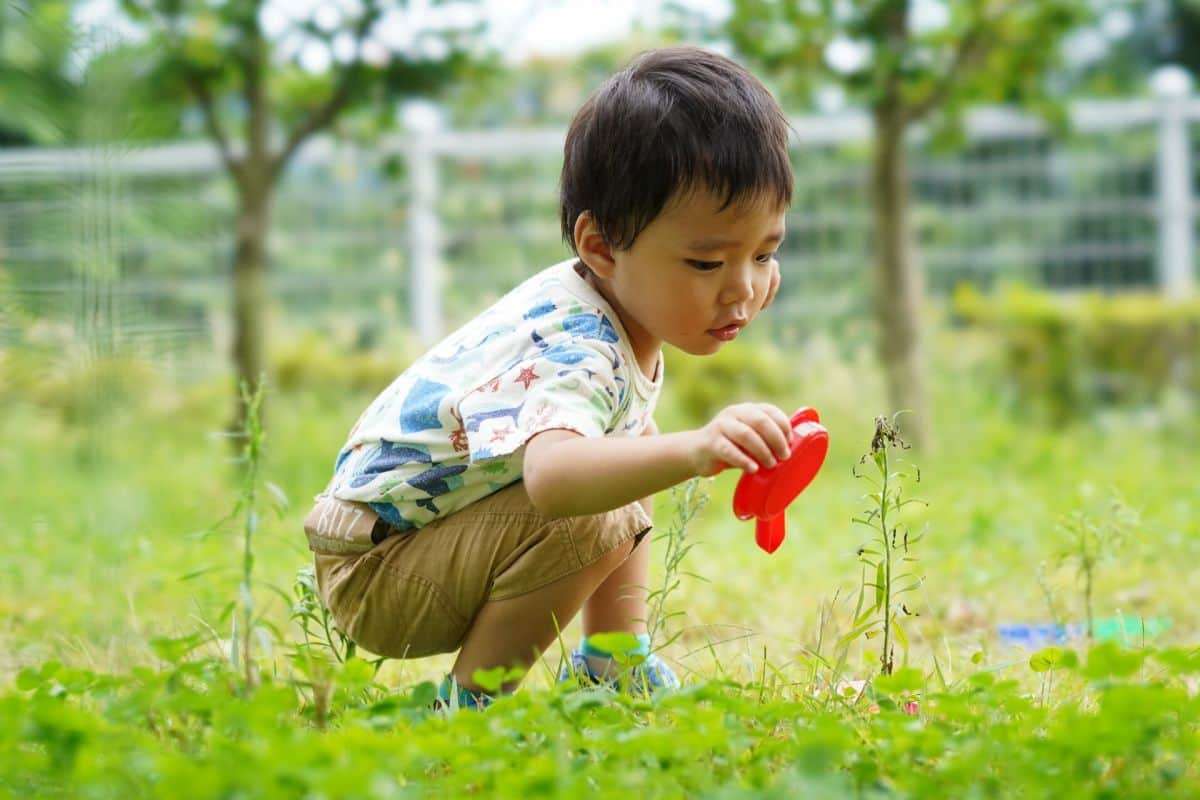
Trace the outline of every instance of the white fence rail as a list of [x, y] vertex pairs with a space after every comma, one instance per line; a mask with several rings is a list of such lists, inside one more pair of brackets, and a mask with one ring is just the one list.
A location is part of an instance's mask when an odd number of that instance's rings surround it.
[[[1025, 280], [1054, 287], [1158, 287], [1173, 298], [1196, 291], [1196, 152], [1200, 101], [1185, 95], [1075, 104], [1070, 107], [1071, 131], [1058, 137], [1038, 120], [1006, 108], [977, 108], [965, 118], [966, 146], [952, 153], [935, 150], [922, 130], [914, 131], [913, 196], [919, 250], [935, 292], [961, 281]], [[556, 182], [564, 129], [481, 132], [438, 131], [386, 139], [364, 152], [322, 138], [305, 147], [279, 193], [272, 237], [272, 287], [280, 301], [308, 314], [336, 307], [382, 326], [405, 314], [426, 344], [540, 267], [567, 254], [558, 231]], [[0, 151], [0, 249], [0, 292], [27, 315], [65, 318], [88, 330], [104, 327], [129, 343], [142, 335], [170, 349], [191, 338], [222, 337], [234, 199], [212, 146], [201, 142], [148, 147]], [[866, 312], [870, 246], [866, 144], [870, 131], [866, 114], [793, 118], [796, 194], [783, 253], [785, 287], [771, 313], [785, 326]]]

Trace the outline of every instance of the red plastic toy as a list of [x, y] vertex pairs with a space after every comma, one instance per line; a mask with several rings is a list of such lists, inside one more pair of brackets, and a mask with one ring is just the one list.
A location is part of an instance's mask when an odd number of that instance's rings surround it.
[[744, 473], [737, 485], [733, 499], [733, 512], [741, 521], [756, 518], [756, 541], [759, 547], [768, 553], [774, 553], [785, 538], [785, 509], [813, 480], [823, 464], [828, 450], [829, 432], [820, 424], [817, 410], [803, 406], [791, 417], [792, 435], [790, 445], [791, 455], [773, 468], [761, 468], [755, 473]]

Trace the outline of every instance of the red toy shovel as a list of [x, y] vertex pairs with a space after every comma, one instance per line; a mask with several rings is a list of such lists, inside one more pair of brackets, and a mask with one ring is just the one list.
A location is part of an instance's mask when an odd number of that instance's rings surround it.
[[828, 431], [819, 423], [819, 416], [815, 409], [804, 407], [798, 410], [790, 420], [792, 428], [791, 455], [773, 468], [761, 468], [755, 473], [744, 473], [737, 485], [733, 499], [733, 512], [741, 521], [756, 518], [756, 541], [759, 547], [768, 553], [773, 553], [781, 544], [785, 536], [785, 510], [795, 497], [807, 487], [818, 473], [826, 457], [829, 441]]

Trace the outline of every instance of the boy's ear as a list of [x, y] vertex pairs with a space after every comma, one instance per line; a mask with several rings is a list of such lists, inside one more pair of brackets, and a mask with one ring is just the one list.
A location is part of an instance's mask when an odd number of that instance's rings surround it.
[[615, 261], [610, 247], [605, 242], [590, 212], [584, 211], [578, 215], [574, 228], [574, 238], [577, 251], [581, 260], [599, 277], [611, 278], [615, 270]]

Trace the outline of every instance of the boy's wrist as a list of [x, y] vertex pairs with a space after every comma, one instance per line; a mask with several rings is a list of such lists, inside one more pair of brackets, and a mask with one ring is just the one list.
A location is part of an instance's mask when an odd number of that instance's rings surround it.
[[663, 442], [664, 446], [673, 448], [676, 452], [676, 457], [682, 470], [686, 472], [685, 476], [678, 482], [689, 480], [699, 474], [699, 467], [694, 463], [695, 441], [697, 430], [686, 430], [671, 434], [660, 435], [659, 439], [666, 439], [670, 438], [671, 442]]

